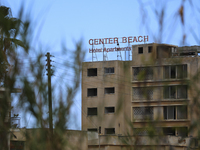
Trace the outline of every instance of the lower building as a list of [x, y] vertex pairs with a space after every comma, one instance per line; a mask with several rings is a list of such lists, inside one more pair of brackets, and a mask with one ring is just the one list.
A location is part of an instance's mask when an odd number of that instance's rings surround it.
[[[65, 142], [65, 147], [61, 149], [66, 150], [100, 150], [119, 150], [142, 149], [152, 149], [165, 150], [178, 149], [183, 150], [188, 148], [193, 149], [197, 149], [198, 147], [197, 143], [198, 144], [197, 140], [191, 137], [188, 137], [182, 138], [178, 136], [164, 136], [160, 137], [158, 136], [153, 139], [151, 137], [147, 136], [131, 136], [109, 135], [101, 135], [96, 132], [73, 131], [68, 130], [64, 134], [65, 139], [61, 139]], [[41, 130], [42, 129], [13, 129], [11, 130], [10, 131], [10, 150], [26, 150], [33, 149], [40, 145], [42, 142], [38, 143], [34, 143], [38, 140], [35, 140], [36, 137], [32, 135], [34, 131], [34, 134], [38, 134]], [[59, 143], [61, 142], [63, 141], [59, 141]], [[35, 139], [30, 139], [33, 138]]]
[[[10, 132], [10, 140], [9, 147], [10, 145], [10, 150], [22, 150], [41, 149], [48, 149], [47, 141], [44, 141], [45, 137], [46, 139], [45, 133], [47, 133], [49, 129], [33, 128], [35, 129], [18, 128], [15, 129], [11, 129]], [[60, 133], [62, 134], [62, 138], [63, 139], [59, 140], [55, 138], [54, 139], [53, 141], [55, 145], [56, 144], [60, 145], [60, 149], [67, 150], [87, 150], [88, 148], [88, 137], [87, 132], [83, 131], [73, 130], [65, 130], [67, 131]]]
[[15, 88], [11, 91], [10, 91], [4, 87], [0, 87], [0, 149], [8, 149], [9, 137], [9, 130], [11, 126], [12, 121], [11, 116], [11, 93], [19, 93], [22, 91], [19, 89]]

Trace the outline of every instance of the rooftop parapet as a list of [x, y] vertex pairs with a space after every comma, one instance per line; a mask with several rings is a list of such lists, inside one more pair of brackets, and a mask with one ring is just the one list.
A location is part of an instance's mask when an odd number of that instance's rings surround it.
[[198, 53], [200, 53], [200, 46], [185, 46], [183, 47], [179, 47], [172, 49], [172, 57], [175, 56], [173, 57], [180, 56], [198, 56]]

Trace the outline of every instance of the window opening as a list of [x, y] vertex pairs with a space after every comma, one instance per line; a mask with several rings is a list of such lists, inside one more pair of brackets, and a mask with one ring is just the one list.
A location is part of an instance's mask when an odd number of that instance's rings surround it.
[[187, 106], [183, 105], [184, 106], [164, 106], [164, 111], [163, 115], [164, 113], [164, 118], [165, 120], [172, 119], [187, 119]]
[[167, 128], [163, 128], [163, 134], [166, 135], [174, 135], [175, 137], [175, 128], [169, 128], [171, 127]]
[[25, 148], [24, 144], [25, 145], [24, 143], [26, 142], [22, 141], [10, 141], [10, 150], [24, 150], [24, 146]]
[[187, 106], [177, 106], [177, 119], [187, 119]]
[[87, 76], [89, 77], [93, 76], [97, 76], [97, 68], [89, 68], [87, 71]]
[[[144, 136], [145, 135], [149, 135], [150, 134], [148, 128], [149, 127], [145, 128], [134, 128], [133, 131], [133, 135], [140, 135]], [[162, 131], [162, 128], [159, 128], [155, 127], [155, 135], [159, 135]]]
[[105, 134], [115, 134], [115, 128], [105, 128]]
[[176, 66], [171, 66], [170, 77], [172, 78], [176, 78]]
[[104, 90], [105, 94], [111, 94], [115, 93], [115, 88], [113, 87], [108, 87], [110, 88], [105, 88]]
[[187, 65], [180, 65], [178, 66], [177, 67], [177, 78], [187, 78]]
[[97, 108], [88, 108], [87, 113], [88, 117], [89, 116], [97, 115]]
[[164, 79], [175, 79], [175, 78], [179, 79], [183, 78], [187, 78], [187, 65], [175, 65], [177, 66], [173, 65], [175, 66], [164, 66]]
[[186, 137], [188, 136], [188, 128], [186, 127], [180, 127], [178, 128], [177, 129], [177, 136]]
[[135, 100], [152, 100], [153, 98], [153, 88], [139, 87], [136, 87], [132, 88], [132, 97], [133, 95], [132, 99]]
[[99, 134], [101, 134], [101, 126], [99, 126]]
[[178, 99], [182, 99], [187, 98], [187, 86], [185, 85], [179, 85], [181, 86], [177, 86], [177, 97]]
[[87, 131], [93, 132], [97, 132], [98, 131], [97, 128], [88, 128]]
[[148, 53], [151, 53], [152, 52], [152, 48], [154, 47], [150, 46], [148, 48]]
[[147, 67], [134, 67], [133, 70], [133, 80], [152, 80], [153, 78], [153, 68]]
[[97, 88], [89, 88], [88, 91], [87, 95], [88, 97], [91, 96], [97, 96]]
[[170, 119], [176, 119], [176, 111], [175, 106], [165, 106], [164, 109], [164, 119], [167, 119], [165, 120]]
[[182, 85], [178, 86], [170, 86], [164, 87], [163, 94], [164, 99], [186, 99], [187, 97], [187, 85]]
[[165, 66], [164, 69], [164, 77], [165, 79], [169, 79], [170, 77], [169, 73], [170, 71], [170, 66]]
[[143, 54], [143, 47], [138, 47], [138, 54]]
[[135, 128], [134, 131], [135, 131], [135, 135], [148, 135], [148, 130], [145, 128]]
[[153, 118], [153, 107], [134, 107], [133, 110], [134, 119], [143, 120], [144, 119], [148, 119], [152, 120]]
[[164, 98], [167, 99], [175, 99], [176, 97], [176, 87], [174, 86], [167, 86], [169, 87], [164, 87]]
[[106, 115], [108, 113], [114, 113], [115, 111], [115, 107], [105, 107], [105, 111]]
[[104, 68], [104, 72], [105, 74], [114, 73], [114, 67], [109, 67], [111, 68]]

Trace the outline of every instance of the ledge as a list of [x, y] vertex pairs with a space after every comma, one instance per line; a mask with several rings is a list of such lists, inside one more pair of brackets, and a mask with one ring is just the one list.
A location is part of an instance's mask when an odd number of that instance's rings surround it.
[[133, 100], [130, 102], [137, 103], [142, 103], [140, 102], [149, 103], [153, 102], [151, 103], [156, 102], [176, 102], [185, 101], [189, 101], [189, 99], [165, 99], [163, 100], [134, 100], [133, 102]]
[[191, 80], [189, 78], [185, 78], [183, 79], [169, 79], [155, 80], [149, 80], [137, 81], [133, 81], [132, 79], [131, 83], [144, 83], [149, 82], [147, 83], [160, 82], [169, 82], [182, 81], [186, 81]]

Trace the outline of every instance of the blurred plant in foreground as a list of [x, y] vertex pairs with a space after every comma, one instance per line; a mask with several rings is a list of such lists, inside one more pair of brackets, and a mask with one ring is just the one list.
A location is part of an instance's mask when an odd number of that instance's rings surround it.
[[[53, 137], [51, 137], [48, 127], [49, 116], [46, 115], [48, 103], [48, 84], [45, 76], [43, 75], [44, 71], [44, 61], [45, 54], [37, 50], [33, 50], [32, 45], [33, 29], [32, 22], [29, 18], [24, 21], [24, 12], [22, 7], [18, 19], [12, 17], [10, 8], [4, 6], [0, 6], [0, 81], [2, 86], [4, 86], [4, 90], [1, 91], [3, 96], [1, 99], [0, 110], [0, 140], [1, 138], [0, 149], [7, 150], [9, 141], [9, 134], [11, 137], [15, 136], [10, 129], [10, 119], [6, 120], [10, 113], [12, 99], [11, 98], [11, 93], [15, 92], [17, 83], [18, 85], [19, 83], [21, 92], [18, 106], [24, 114], [29, 114], [31, 113], [35, 121], [37, 130], [28, 130], [23, 134], [26, 139], [26, 148], [32, 150], [56, 149], [60, 150], [70, 146], [67, 142], [66, 132], [67, 128], [67, 125], [70, 113], [70, 109], [73, 103], [73, 100], [78, 90], [80, 83], [81, 64], [85, 54], [82, 47], [82, 42], [77, 42], [75, 50], [70, 53], [67, 53], [66, 58], [73, 60], [73, 62], [70, 66], [66, 66], [66, 70], [70, 69], [73, 73], [73, 81], [69, 84], [63, 84], [63, 88], [59, 91], [52, 87], [51, 89], [53, 94], [59, 95], [59, 97], [54, 97], [53, 101], [57, 102], [53, 109], [53, 120], [54, 118], [53, 126], [54, 128]], [[32, 61], [31, 55], [36, 53], [36, 61]], [[21, 55], [29, 61], [28, 63], [21, 59]], [[29, 68], [25, 73], [22, 71], [25, 67]], [[24, 115], [25, 120], [28, 116]]]

